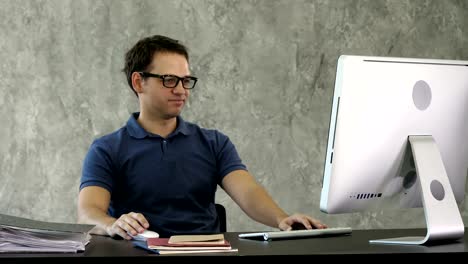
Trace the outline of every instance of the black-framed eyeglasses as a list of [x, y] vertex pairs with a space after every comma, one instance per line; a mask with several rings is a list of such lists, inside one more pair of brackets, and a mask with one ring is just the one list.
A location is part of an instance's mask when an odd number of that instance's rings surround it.
[[164, 87], [169, 88], [175, 88], [179, 83], [179, 81], [182, 81], [182, 84], [183, 88], [188, 89], [193, 89], [198, 79], [198, 78], [191, 76], [179, 77], [175, 75], [162, 75], [145, 72], [138, 72], [143, 78], [150, 77], [158, 78], [162, 80], [163, 84]]

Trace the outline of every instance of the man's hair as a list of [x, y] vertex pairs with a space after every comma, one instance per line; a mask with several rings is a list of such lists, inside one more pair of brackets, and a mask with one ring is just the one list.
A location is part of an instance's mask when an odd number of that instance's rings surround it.
[[148, 66], [151, 64], [153, 57], [156, 53], [166, 53], [164, 52], [180, 54], [184, 56], [188, 62], [189, 58], [187, 48], [177, 40], [165, 36], [157, 35], [152, 36], [144, 38], [138, 41], [125, 55], [125, 62], [123, 71], [126, 75], [128, 84], [132, 91], [138, 96], [132, 85], [132, 81], [131, 77], [133, 72], [144, 71], [148, 70]]

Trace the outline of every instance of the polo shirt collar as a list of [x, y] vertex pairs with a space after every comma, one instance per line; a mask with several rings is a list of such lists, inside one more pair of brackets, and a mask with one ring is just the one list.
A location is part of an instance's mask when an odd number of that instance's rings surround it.
[[190, 134], [190, 130], [188, 125], [187, 124], [182, 118], [183, 117], [178, 116], [177, 119], [177, 126], [176, 130], [172, 133], [171, 132], [170, 136], [174, 135], [178, 135], [176, 134], [180, 133], [184, 135], [188, 135]]
[[[127, 122], [126, 127], [128, 132], [130, 136], [135, 138], [140, 139], [147, 137], [154, 137], [155, 135], [146, 131], [145, 129], [141, 127], [137, 120], [140, 113], [136, 112], [132, 114]], [[171, 137], [176, 135], [180, 133], [184, 135], [189, 135], [190, 131], [189, 127], [185, 121], [179, 116], [177, 118], [177, 126], [176, 130], [171, 133], [168, 137]]]

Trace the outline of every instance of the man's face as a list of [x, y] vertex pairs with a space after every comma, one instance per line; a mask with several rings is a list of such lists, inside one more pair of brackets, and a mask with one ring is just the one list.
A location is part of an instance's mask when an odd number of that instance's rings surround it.
[[[190, 92], [182, 86], [182, 81], [180, 81], [176, 87], [172, 88], [164, 87], [162, 79], [149, 77], [142, 80], [142, 91], [139, 95], [142, 109], [152, 116], [157, 118], [168, 119], [174, 118], [180, 114], [189, 96]], [[161, 75], [175, 75], [179, 77], [189, 76], [190, 74], [188, 62], [184, 56], [174, 53], [157, 53], [153, 56], [153, 60], [149, 67], [148, 72]]]

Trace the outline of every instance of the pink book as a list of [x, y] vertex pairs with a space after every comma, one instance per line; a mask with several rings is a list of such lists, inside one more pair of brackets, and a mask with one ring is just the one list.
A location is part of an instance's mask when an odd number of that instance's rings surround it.
[[196, 241], [192, 242], [174, 243], [169, 243], [169, 238], [147, 238], [147, 244], [148, 248], [155, 249], [171, 249], [178, 248], [179, 250], [183, 248], [186, 249], [190, 248], [191, 249], [230, 249], [231, 247], [230, 243], [227, 240], [217, 241], [214, 244], [213, 241]]

